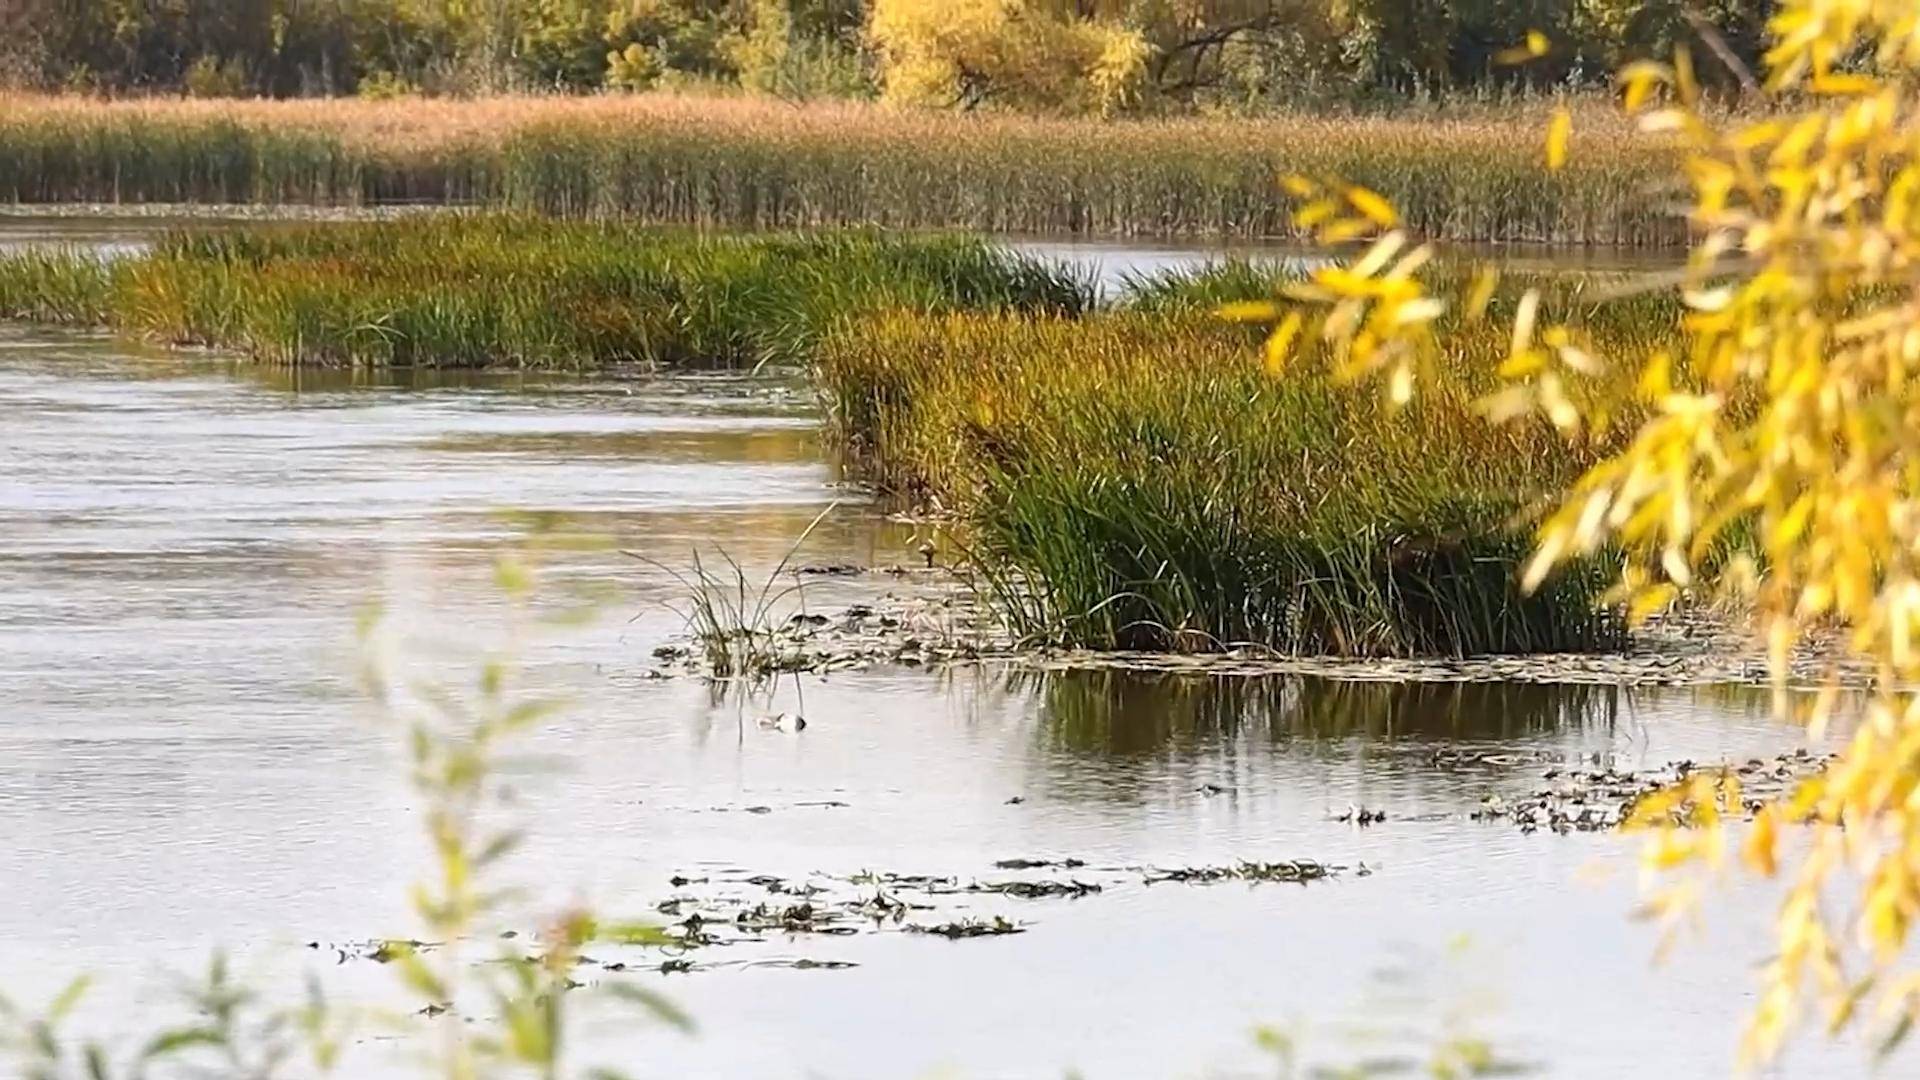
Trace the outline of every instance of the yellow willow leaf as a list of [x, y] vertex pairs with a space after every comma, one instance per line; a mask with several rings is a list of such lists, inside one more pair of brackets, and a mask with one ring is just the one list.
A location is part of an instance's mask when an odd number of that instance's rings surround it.
[[1401, 258], [1385, 275], [1385, 280], [1399, 282], [1409, 278], [1433, 258], [1436, 252], [1431, 244], [1423, 244]]
[[[1696, 311], [1709, 314], [1725, 311], [1730, 305], [1734, 296], [1734, 290], [1726, 285], [1718, 288], [1706, 290], [1685, 289], [1682, 295], [1684, 304]], [[1703, 322], [1693, 324], [1698, 328], [1705, 328], [1707, 324]]]
[[1414, 374], [1410, 365], [1404, 362], [1396, 366], [1391, 375], [1389, 387], [1389, 401], [1396, 407], [1404, 406], [1412, 399], [1414, 384]]
[[1866, 943], [1882, 956], [1889, 955], [1899, 948], [1906, 936], [1907, 921], [1901, 911], [1901, 899], [1892, 883], [1885, 883], [1871, 891], [1862, 917], [1862, 934]]
[[1849, 1026], [1861, 1003], [1873, 989], [1876, 981], [1870, 977], [1856, 981], [1829, 1006], [1826, 1030], [1829, 1037], [1836, 1037]]
[[1562, 526], [1543, 535], [1522, 576], [1521, 586], [1524, 593], [1532, 593], [1543, 583], [1557, 565], [1567, 546], [1568, 531]]
[[1349, 273], [1357, 278], [1369, 278], [1384, 269], [1405, 244], [1406, 234], [1398, 229], [1382, 235], [1371, 245], [1366, 254], [1349, 268]]
[[1391, 322], [1398, 327], [1429, 322], [1443, 314], [1446, 306], [1442, 301], [1432, 298], [1422, 298], [1396, 305], [1393, 310]]
[[1803, 821], [1813, 815], [1829, 793], [1826, 777], [1816, 776], [1802, 782], [1786, 804], [1786, 814], [1789, 821]]
[[1663, 550], [1661, 561], [1663, 570], [1674, 584], [1684, 587], [1692, 581], [1691, 571], [1684, 551], [1676, 545], [1671, 545]]
[[1531, 390], [1525, 386], [1516, 386], [1482, 397], [1475, 406], [1491, 423], [1502, 424], [1529, 413], [1533, 407], [1534, 399]]
[[1282, 373], [1291, 354], [1294, 343], [1303, 325], [1302, 315], [1296, 310], [1287, 314], [1267, 339], [1264, 354], [1264, 367], [1269, 375], [1277, 377]]
[[1816, 113], [1806, 116], [1792, 127], [1775, 147], [1768, 159], [1770, 165], [1780, 169], [1792, 169], [1803, 164], [1809, 151], [1825, 129], [1827, 121], [1824, 115]]
[[1550, 50], [1551, 42], [1544, 34], [1537, 30], [1529, 30], [1521, 43], [1498, 51], [1494, 56], [1495, 63], [1504, 66], [1518, 65], [1545, 56]]
[[1537, 374], [1546, 368], [1546, 354], [1540, 350], [1529, 349], [1510, 356], [1496, 368], [1496, 375], [1503, 379], [1516, 380], [1527, 378]]
[[1295, 174], [1284, 176], [1281, 180], [1281, 185], [1288, 194], [1299, 199], [1305, 199], [1315, 194], [1319, 189], [1319, 184], [1306, 177]]
[[1699, 847], [1689, 835], [1675, 830], [1667, 830], [1660, 833], [1654, 841], [1650, 843], [1643, 854], [1643, 864], [1652, 870], [1663, 871], [1670, 870], [1695, 858], [1699, 853]]
[[1777, 550], [1786, 548], [1797, 542], [1804, 532], [1814, 506], [1814, 498], [1810, 492], [1799, 497], [1774, 529], [1771, 539], [1772, 546]]
[[1689, 126], [1689, 115], [1683, 109], [1667, 108], [1648, 113], [1641, 118], [1638, 126], [1641, 131], [1650, 134], [1661, 134], [1684, 130]]
[[1538, 392], [1541, 404], [1554, 426], [1564, 432], [1571, 432], [1579, 426], [1580, 416], [1578, 410], [1564, 394], [1559, 377], [1549, 372], [1538, 381]]
[[1717, 786], [1718, 790], [1719, 806], [1729, 811], [1736, 811], [1741, 808], [1743, 787], [1738, 775], [1727, 769], [1721, 773]]
[[1627, 817], [1622, 823], [1623, 829], [1644, 829], [1658, 825], [1666, 819], [1678, 805], [1682, 796], [1678, 790], [1672, 787], [1664, 787], [1634, 801]]
[[1681, 100], [1691, 107], [1699, 98], [1699, 88], [1694, 71], [1690, 49], [1683, 43], [1674, 48], [1673, 59], [1674, 86]]
[[1545, 147], [1546, 166], [1549, 171], [1558, 171], [1565, 166], [1568, 154], [1568, 147], [1572, 130], [1572, 115], [1568, 108], [1562, 106], [1556, 109], [1549, 124]]
[[1617, 76], [1624, 89], [1623, 107], [1629, 112], [1637, 112], [1651, 96], [1654, 89], [1669, 82], [1671, 78], [1671, 71], [1666, 65], [1651, 61], [1640, 61], [1626, 65]]
[[1301, 229], [1310, 229], [1334, 217], [1338, 212], [1338, 204], [1330, 199], [1316, 199], [1300, 208], [1294, 215], [1295, 224]]
[[1665, 610], [1677, 595], [1678, 591], [1676, 587], [1670, 584], [1663, 583], [1639, 591], [1632, 600], [1629, 606], [1627, 618], [1630, 626], [1639, 626], [1652, 616]]
[[1499, 271], [1496, 266], [1489, 264], [1483, 266], [1477, 271], [1469, 293], [1465, 309], [1466, 318], [1470, 321], [1478, 321], [1484, 317], [1496, 291], [1499, 279]]
[[1818, 94], [1833, 96], [1851, 96], [1870, 95], [1882, 89], [1882, 84], [1871, 76], [1855, 74], [1822, 73], [1814, 77], [1809, 84], [1811, 89]]
[[1358, 219], [1341, 219], [1322, 228], [1319, 233], [1319, 239], [1323, 244], [1334, 245], [1348, 242], [1366, 236], [1374, 227], [1369, 221]]
[[1522, 297], [1518, 304], [1512, 331], [1510, 354], [1517, 355], [1526, 351], [1531, 347], [1540, 298], [1539, 289], [1529, 289]]
[[1347, 189], [1346, 196], [1349, 203], [1356, 210], [1376, 225], [1383, 228], [1393, 228], [1399, 221], [1398, 213], [1388, 201], [1377, 193], [1364, 187], [1354, 186]]
[[1742, 127], [1728, 139], [1728, 145], [1735, 149], [1746, 151], [1755, 150], [1780, 138], [1788, 130], [1784, 124], [1778, 121], [1767, 121]]
[[1280, 318], [1282, 309], [1277, 303], [1269, 301], [1240, 301], [1222, 305], [1216, 309], [1216, 316], [1227, 321], [1246, 323], [1270, 323]]
[[1601, 368], [1600, 363], [1589, 353], [1577, 346], [1570, 344], [1557, 346], [1557, 352], [1562, 363], [1570, 369], [1582, 375], [1591, 376], [1597, 374]]
[[1597, 544], [1612, 501], [1612, 492], [1604, 487], [1591, 492], [1582, 508], [1574, 528], [1573, 541], [1575, 547], [1585, 549]]

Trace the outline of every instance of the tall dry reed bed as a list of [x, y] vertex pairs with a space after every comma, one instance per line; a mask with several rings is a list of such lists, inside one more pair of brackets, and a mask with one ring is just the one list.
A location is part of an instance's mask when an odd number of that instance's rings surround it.
[[1391, 118], [1298, 114], [1255, 120], [1186, 119], [1113, 122], [905, 112], [851, 103], [793, 106], [771, 100], [651, 97], [511, 98], [472, 101], [96, 102], [62, 98], [0, 97], [0, 202], [365, 204], [398, 201], [477, 203], [563, 215], [632, 216], [655, 222], [758, 229], [856, 224], [1038, 234], [1292, 236], [1297, 233], [1275, 183], [1282, 173], [1337, 174], [1390, 196], [1420, 233], [1455, 240], [1661, 245], [1683, 242], [1686, 232], [1654, 185], [1670, 173], [1663, 149], [1648, 145], [1598, 101], [1581, 107], [1572, 166], [1551, 175], [1540, 165], [1543, 110], [1471, 111]]
[[[1098, 648], [1209, 650], [1246, 642], [1292, 654], [1415, 655], [1579, 650], [1616, 644], [1619, 624], [1595, 607], [1607, 576], [1590, 568], [1564, 574], [1531, 596], [1518, 592], [1515, 573], [1529, 546], [1523, 520], [1535, 498], [1564, 486], [1588, 458], [1543, 427], [1492, 428], [1473, 412], [1466, 393], [1430, 395], [1405, 411], [1390, 413], [1374, 398], [1309, 374], [1268, 377], [1247, 334], [1182, 310], [1181, 295], [1210, 292], [1210, 282], [1189, 282], [1155, 294], [1157, 310], [1111, 313], [1081, 320], [1008, 316], [874, 317], [827, 340], [818, 365], [834, 428], [856, 469], [895, 494], [955, 510], [1017, 628], [1032, 641]], [[1677, 312], [1649, 305], [1635, 317], [1599, 329], [1608, 347], [1635, 347], [1671, 333]], [[1502, 348], [1490, 333], [1450, 360], [1491, 370]]]
[[0, 316], [95, 324], [167, 342], [231, 347], [268, 362], [344, 366], [496, 366], [578, 368], [624, 363], [728, 367], [801, 362], [817, 337], [837, 321], [866, 310], [1016, 310], [1073, 314], [1091, 304], [1090, 287], [1069, 272], [959, 237], [889, 238], [865, 232], [714, 239], [610, 223], [561, 223], [530, 217], [452, 215], [382, 223], [282, 225], [170, 234], [144, 256], [110, 260], [86, 253], [33, 251], [0, 256]]

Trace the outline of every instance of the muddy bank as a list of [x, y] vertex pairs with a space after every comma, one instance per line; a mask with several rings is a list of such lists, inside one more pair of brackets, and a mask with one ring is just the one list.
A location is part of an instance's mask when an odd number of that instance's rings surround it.
[[[920, 667], [985, 663], [1017, 670], [1058, 672], [1096, 670], [1223, 676], [1309, 675], [1342, 680], [1390, 682], [1500, 682], [1629, 686], [1767, 685], [1772, 678], [1763, 645], [1748, 616], [1718, 608], [1692, 608], [1657, 617], [1630, 634], [1623, 650], [1603, 652], [1415, 658], [1351, 658], [1282, 655], [1256, 646], [1196, 653], [1065, 650], [1019, 643], [1008, 634], [972, 575], [961, 569], [905, 566], [895, 563], [873, 570], [850, 564], [802, 566], [792, 577], [804, 609], [765, 622], [753, 674], [829, 673], [889, 665]], [[1791, 659], [1789, 684], [1805, 687], [1836, 680], [1852, 688], [1871, 685], [1872, 672], [1846, 658], [1836, 637], [1829, 635], [1802, 646]], [[649, 677], [714, 673], [701, 640], [683, 634], [653, 649]], [[885, 589], [872, 600], [836, 608], [803, 606], [807, 582], [824, 578], [871, 581]]]

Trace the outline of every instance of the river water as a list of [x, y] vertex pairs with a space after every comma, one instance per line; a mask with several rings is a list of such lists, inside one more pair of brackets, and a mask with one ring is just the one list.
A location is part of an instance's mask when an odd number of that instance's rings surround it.
[[[343, 993], [381, 997], [393, 973], [328, 946], [413, 932], [403, 889], [425, 866], [398, 733], [369, 711], [354, 683], [354, 613], [376, 601], [407, 634], [398, 661], [418, 677], [458, 683], [506, 610], [489, 563], [518, 533], [501, 508], [552, 512], [564, 533], [606, 537], [663, 565], [584, 545], [546, 556], [542, 595], [606, 591], [606, 614], [583, 629], [544, 631], [523, 652], [524, 679], [569, 700], [530, 740], [542, 766], [513, 783], [532, 840], [505, 873], [532, 888], [532, 910], [584, 901], [607, 913], [649, 915], [668, 897], [723, 892], [758, 874], [843, 888], [860, 871], [1002, 881], [1012, 857], [1085, 861], [1042, 878], [1099, 882], [1102, 892], [1074, 900], [949, 893], [916, 920], [1007, 917], [1025, 932], [956, 942], [888, 926], [847, 936], [787, 935], [692, 953], [689, 973], [615, 973], [666, 993], [700, 1024], [692, 1036], [608, 1017], [588, 1022], [581, 1053], [645, 1076], [859, 1077], [1272, 1076], [1253, 1029], [1300, 1024], [1319, 1059], [1340, 1062], [1419, 1046], [1463, 1009], [1503, 1056], [1554, 1076], [1727, 1075], [1773, 907], [1769, 889], [1737, 880], [1714, 891], [1710, 920], [1655, 967], [1656, 930], [1627, 918], [1638, 895], [1635, 841], [1610, 835], [1533, 833], [1468, 817], [1486, 795], [1537, 786], [1543, 760], [1603, 755], [1620, 768], [1749, 758], [1803, 742], [1742, 690], [1347, 684], [1317, 680], [881, 668], [802, 680], [743, 697], [686, 677], [651, 679], [652, 649], [679, 634], [673, 568], [723, 548], [757, 580], [829, 506], [797, 561], [879, 567], [914, 561], [915, 535], [836, 482], [805, 386], [726, 378], [372, 377], [261, 371], [215, 357], [160, 354], [89, 335], [0, 327], [0, 952], [8, 994], [39, 1001], [82, 970], [100, 982], [85, 1023], [112, 1036], [167, 997], [167, 971], [197, 968], [218, 947], [263, 981], [311, 968]], [[1349, 868], [1329, 881], [1146, 885], [1147, 869], [1219, 865], [1308, 858]], [[925, 602], [947, 587], [876, 573], [811, 581], [805, 601], [824, 609], [904, 591]], [[1865, 1068], [1859, 1048], [1808, 1042], [1779, 1068], [1783, 1076], [1854, 1075]], [[754, 716], [804, 711], [804, 732], [763, 731]], [[354, 1076], [387, 1071], [381, 1039], [366, 1039]], [[1369, 829], [1338, 819], [1354, 806], [1388, 813]]]

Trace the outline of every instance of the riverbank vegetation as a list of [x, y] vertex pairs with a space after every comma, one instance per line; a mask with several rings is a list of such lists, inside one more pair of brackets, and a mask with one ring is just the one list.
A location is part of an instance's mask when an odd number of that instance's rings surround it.
[[710, 238], [612, 224], [562, 223], [508, 216], [436, 216], [377, 223], [272, 226], [170, 234], [145, 255], [113, 260], [86, 253], [31, 251], [0, 256], [0, 316], [106, 326], [161, 342], [227, 347], [270, 363], [363, 366], [589, 368], [614, 363], [730, 367], [802, 362], [812, 342], [833, 322], [860, 311], [880, 308], [926, 312], [970, 309], [1078, 312], [1091, 303], [1090, 287], [1067, 272], [974, 240], [950, 237], [892, 238], [866, 233]]
[[[784, 97], [879, 95], [918, 106], [1074, 111], [1253, 110], [1310, 103], [1379, 104], [1438, 94], [1497, 92], [1514, 87], [1598, 85], [1613, 68], [1710, 29], [1732, 63], [1701, 67], [1700, 78], [1732, 85], [1736, 69], [1757, 67], [1768, 0], [1644, 3], [1640, 0], [1570, 0], [1556, 4], [1469, 2], [1409, 4], [1402, 0], [728, 0], [246, 0], [186, 0], [141, 4], [14, 0], [0, 16], [0, 85], [110, 93], [182, 92], [198, 96], [297, 96], [619, 91], [691, 85]], [[1531, 32], [1547, 34], [1552, 53], [1522, 70], [1499, 62], [1501, 51]]]
[[[1017, 631], [1032, 642], [1082, 647], [1206, 651], [1245, 645], [1288, 653], [1383, 656], [1584, 650], [1617, 644], [1620, 627], [1599, 603], [1607, 575], [1577, 564], [1529, 594], [1515, 583], [1530, 542], [1525, 522], [1535, 503], [1578, 477], [1596, 451], [1569, 444], [1545, 424], [1495, 429], [1475, 409], [1477, 376], [1402, 413], [1324, 377], [1274, 377], [1253, 360], [1257, 343], [1211, 316], [1211, 299], [1270, 290], [1272, 274], [1242, 266], [1147, 286], [1129, 310], [1080, 319], [963, 314], [932, 318], [880, 314], [828, 337], [817, 364], [834, 432], [856, 471], [897, 499], [959, 514], [973, 557], [992, 579]], [[1592, 331], [1609, 347], [1650, 346], [1678, 334], [1678, 307], [1647, 303]], [[1505, 346], [1498, 334], [1466, 334], [1444, 363], [1461, 373], [1492, 371]], [[1578, 310], [1577, 291], [1565, 290], [1554, 310]]]
[[1586, 164], [1551, 173], [1541, 167], [1541, 131], [1551, 104], [1544, 99], [1505, 110], [1459, 106], [1408, 116], [1344, 116], [1299, 112], [1248, 120], [1193, 118], [1128, 121], [906, 111], [859, 103], [784, 104], [777, 101], [654, 94], [631, 97], [296, 102], [96, 101], [43, 97], [0, 98], [0, 201], [26, 203], [482, 204], [561, 216], [617, 217], [727, 229], [783, 229], [851, 225], [1029, 234], [1302, 237], [1274, 181], [1285, 172], [1343, 176], [1396, 201], [1410, 229], [1452, 240], [1652, 245], [1681, 244], [1687, 232], [1658, 194], [1672, 154], [1596, 104], [1578, 109], [1575, 144]]
[[[968, 237], [890, 237], [864, 232], [710, 238], [624, 225], [496, 215], [432, 215], [369, 223], [282, 225], [174, 232], [145, 254], [113, 260], [78, 252], [26, 251], [0, 257], [0, 316], [106, 326], [161, 342], [224, 346], [269, 363], [350, 366], [581, 368], [626, 364], [700, 366], [807, 365], [817, 374], [834, 433], [855, 473], [899, 501], [958, 514], [969, 551], [1021, 640], [1058, 646], [1193, 651], [1249, 646], [1294, 654], [1390, 656], [1586, 650], [1618, 642], [1618, 623], [1598, 606], [1602, 578], [1579, 565], [1532, 594], [1514, 584], [1528, 545], [1523, 523], [1536, 500], [1574, 480], [1593, 457], [1542, 426], [1493, 429], [1472, 408], [1484, 377], [1395, 417], [1374, 398], [1322, 378], [1276, 378], [1252, 361], [1258, 334], [1215, 317], [1221, 303], [1272, 296], [1287, 270], [1238, 261], [1142, 281], [1103, 310], [1076, 273]], [[1676, 334], [1679, 308], [1663, 301], [1613, 306], [1597, 347], [1650, 347]], [[1490, 372], [1503, 354], [1498, 334], [1465, 335], [1444, 362], [1462, 372]], [[1596, 278], [1553, 284], [1546, 311], [1575, 318]]]

